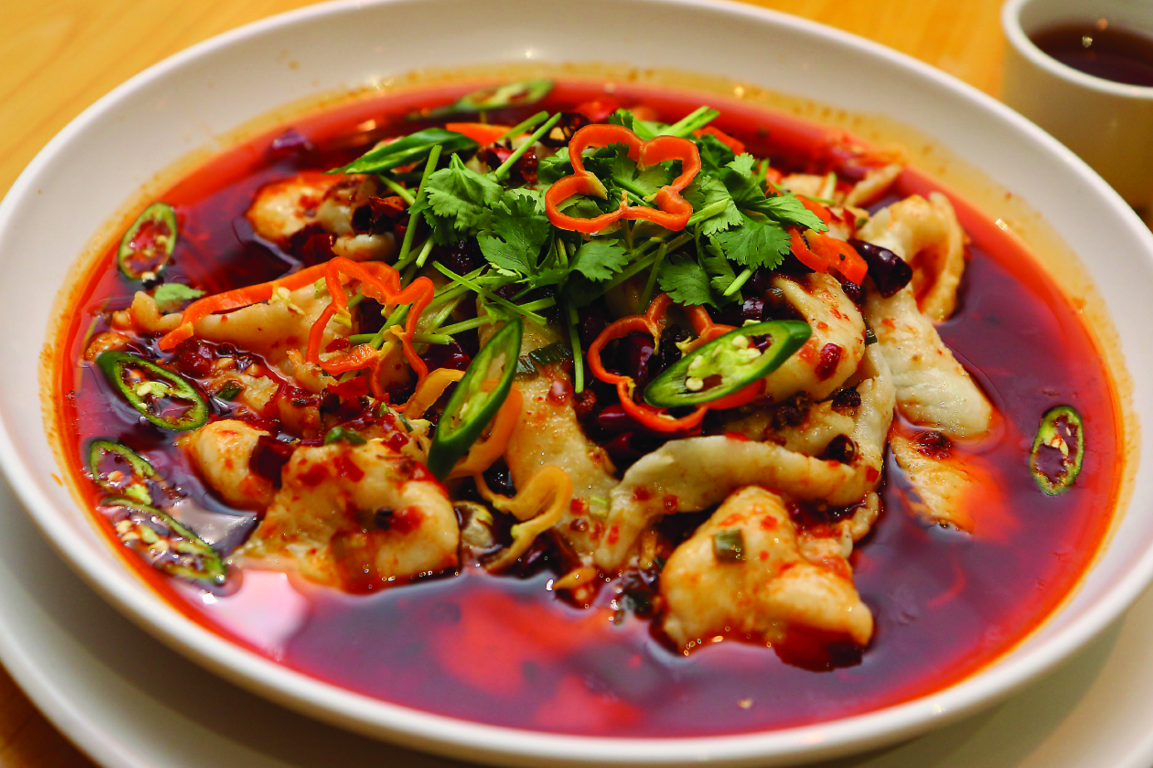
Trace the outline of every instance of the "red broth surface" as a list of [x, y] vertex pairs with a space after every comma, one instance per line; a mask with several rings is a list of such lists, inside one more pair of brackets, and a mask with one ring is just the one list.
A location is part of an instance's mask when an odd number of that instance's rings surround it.
[[[1109, 526], [1116, 490], [1119, 435], [1112, 383], [1077, 311], [1023, 249], [977, 211], [954, 198], [961, 222], [973, 240], [957, 313], [939, 329], [943, 338], [979, 381], [1001, 415], [990, 437], [956, 446], [988, 474], [989, 484], [974, 514], [980, 529], [976, 537], [923, 523], [911, 512], [900, 470], [890, 461], [882, 490], [883, 515], [852, 557], [857, 587], [877, 620], [871, 646], [821, 672], [788, 663], [765, 647], [730, 641], [706, 645], [686, 658], [650, 634], [649, 622], [617, 610], [615, 585], [603, 587], [593, 607], [580, 610], [554, 597], [547, 568], [528, 578], [490, 576], [480, 568], [366, 595], [350, 595], [271, 572], [245, 571], [232, 595], [214, 596], [159, 576], [133, 557], [127, 558], [163, 595], [195, 621], [296, 671], [390, 702], [483, 723], [566, 733], [629, 737], [731, 734], [800, 725], [870, 711], [940, 689], [970, 675], [1014, 646], [1049, 616], [1075, 586], [1097, 551]], [[334, 167], [356, 156], [381, 137], [415, 129], [405, 117], [418, 108], [448, 103], [471, 87], [456, 86], [353, 103], [246, 142], [203, 165], [159, 197], [176, 206], [182, 234], [168, 278], [214, 292], [279, 277], [290, 265], [253, 235], [244, 214], [258, 186], [304, 169]], [[117, 274], [111, 249], [92, 274], [61, 346], [59, 414], [73, 470], [79, 476], [85, 442], [99, 436], [131, 444], [201, 508], [184, 518], [213, 540], [240, 542], [253, 521], [216, 501], [157, 430], [142, 428], [137, 413], [116, 397], [93, 366], [78, 363], [87, 333], [104, 329], [99, 312], [128, 306], [132, 289]], [[782, 168], [819, 169], [836, 132], [750, 106], [706, 99], [724, 111], [715, 124]], [[1088, 444], [1081, 473], [1071, 491], [1051, 498], [1038, 491], [1027, 466], [1028, 451], [1042, 412], [1066, 402], [1083, 413]], [[624, 107], [644, 103], [670, 123], [702, 103], [699, 97], [619, 85], [612, 96]], [[561, 110], [604, 94], [601, 85], [559, 83], [542, 107]], [[905, 171], [889, 200], [939, 188], [916, 171]], [[489, 114], [492, 121], [511, 124], [542, 106]]]

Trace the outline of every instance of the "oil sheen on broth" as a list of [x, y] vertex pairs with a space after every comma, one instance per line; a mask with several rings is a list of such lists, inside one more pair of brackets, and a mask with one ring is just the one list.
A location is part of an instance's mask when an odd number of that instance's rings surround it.
[[[564, 570], [565, 556], [555, 545], [539, 541], [509, 574], [491, 576], [466, 557], [458, 573], [355, 595], [254, 568], [233, 576], [234, 587], [213, 594], [161, 575], [133, 556], [126, 559], [189, 618], [292, 669], [372, 697], [471, 721], [565, 733], [635, 737], [729, 734], [800, 725], [869, 711], [940, 689], [973, 673], [1014, 646], [1058, 607], [1088, 567], [1108, 528], [1116, 490], [1117, 414], [1111, 380], [1078, 313], [1022, 247], [962, 200], [952, 199], [958, 218], [971, 240], [957, 309], [937, 330], [991, 401], [998, 415], [990, 434], [976, 441], [954, 441], [951, 451], [980, 468], [987, 481], [972, 511], [980, 531], [973, 535], [920, 519], [905, 474], [887, 454], [879, 520], [850, 557], [857, 590], [876, 620], [871, 642], [863, 650], [846, 641], [797, 633], [773, 649], [736, 641], [709, 643], [685, 655], [670, 647], [647, 617], [653, 591], [635, 574], [603, 584], [585, 608], [550, 589]], [[163, 278], [214, 293], [274, 279], [301, 262], [300, 251], [288, 252], [256, 236], [244, 214], [261, 186], [306, 171], [349, 163], [382, 137], [411, 132], [406, 116], [428, 105], [448, 104], [471, 88], [451, 86], [351, 103], [253, 139], [207, 162], [159, 197], [174, 207], [181, 226], [174, 260]], [[117, 272], [114, 246], [91, 274], [59, 350], [60, 418], [74, 471], [80, 476], [92, 438], [105, 438], [131, 445], [190, 500], [179, 509], [184, 522], [221, 547], [232, 549], [252, 531], [254, 514], [230, 508], [207, 488], [169, 437], [141, 420], [91, 364], [81, 363], [87, 340], [108, 329], [108, 313], [130, 305], [135, 287]], [[714, 125], [786, 173], [841, 171], [843, 134], [744, 104], [619, 84], [610, 97], [622, 107], [644, 106], [652, 118], [672, 123], [705, 102], [722, 110]], [[1071, 491], [1050, 497], [1038, 489], [1027, 459], [1042, 413], [1064, 403], [1080, 411], [1087, 444], [1080, 473]], [[542, 103], [489, 112], [492, 123], [512, 125], [539, 109], [560, 110], [607, 97], [599, 84], [559, 81]], [[932, 180], [907, 167], [871, 211], [912, 194], [940, 189]], [[676, 541], [707, 517], [700, 513], [668, 516], [661, 532]], [[802, 524], [820, 524], [821, 507], [793, 509]], [[86, 477], [77, 478], [95, 509], [101, 495]], [[894, 430], [911, 435], [916, 431], [898, 416]], [[114, 543], [117, 539], [103, 516], [95, 514]]]

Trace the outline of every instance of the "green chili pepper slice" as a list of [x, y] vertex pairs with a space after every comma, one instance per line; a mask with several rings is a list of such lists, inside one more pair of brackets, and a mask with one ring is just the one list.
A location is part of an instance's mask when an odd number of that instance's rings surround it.
[[451, 105], [412, 115], [412, 119], [420, 119], [472, 112], [478, 112], [516, 106], [530, 105], [543, 99], [553, 88], [553, 81], [546, 79], [534, 79], [525, 81], [519, 81], [486, 87], [466, 94]]
[[209, 409], [206, 401], [185, 378], [150, 361], [128, 353], [117, 351], [105, 351], [96, 358], [97, 366], [125, 399], [151, 423], [161, 428], [176, 431], [186, 431], [200, 427], [207, 421]]
[[411, 134], [390, 143], [375, 147], [356, 160], [344, 166], [326, 172], [332, 174], [381, 173], [400, 166], [420, 162], [427, 159], [434, 146], [440, 146], [443, 154], [475, 148], [477, 143], [462, 134], [442, 128], [428, 128]]
[[[520, 351], [523, 329], [521, 321], [517, 318], [508, 321], [479, 351], [453, 392], [441, 417], [430, 448], [427, 465], [436, 477], [443, 480], [477, 439], [508, 396], [517, 367], [516, 362]], [[484, 385], [495, 377], [497, 368], [502, 368], [495, 387], [487, 390]]]
[[[689, 353], [655, 378], [645, 389], [644, 398], [650, 405], [667, 408], [697, 405], [719, 399], [735, 392], [775, 371], [807, 341], [811, 334], [811, 328], [804, 322], [792, 320], [776, 320], [748, 325], [725, 334]], [[752, 339], [759, 336], [769, 336], [769, 346], [763, 352], [757, 349]]]
[[149, 504], [153, 501], [146, 481], [157, 479], [157, 473], [150, 463], [130, 448], [119, 443], [101, 439], [91, 441], [89, 448], [89, 471], [94, 481], [105, 490], [143, 504]]
[[1069, 405], [1059, 405], [1050, 409], [1043, 415], [1030, 452], [1029, 467], [1038, 486], [1046, 495], [1054, 496], [1063, 493], [1072, 486], [1081, 469], [1084, 450], [1083, 420], [1078, 411]]
[[174, 577], [215, 586], [223, 585], [227, 579], [228, 568], [219, 555], [208, 543], [164, 511], [128, 498], [118, 497], [105, 500], [99, 506], [100, 511], [109, 518], [120, 541], [138, 553], [155, 568]]
[[149, 280], [159, 275], [170, 263], [177, 240], [177, 223], [174, 208], [167, 203], [157, 202], [146, 208], [123, 235], [119, 246], [117, 260], [120, 271], [130, 280]]

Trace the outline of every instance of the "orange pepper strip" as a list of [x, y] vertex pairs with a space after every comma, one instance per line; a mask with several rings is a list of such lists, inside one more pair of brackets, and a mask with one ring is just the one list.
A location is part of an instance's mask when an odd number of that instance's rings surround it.
[[806, 239], [797, 228], [789, 228], [792, 253], [802, 264], [818, 272], [825, 272], [828, 266], [827, 262], [812, 251], [811, 251]]
[[161, 350], [170, 351], [182, 342], [193, 336], [195, 323], [214, 313], [230, 311], [270, 300], [276, 289], [282, 287], [292, 291], [314, 283], [323, 277], [327, 268], [327, 264], [320, 264], [272, 281], [224, 292], [199, 299], [187, 307], [182, 314], [180, 326], [161, 337], [158, 344]]
[[446, 123], [445, 129], [462, 134], [476, 142], [481, 146], [487, 146], [492, 144], [502, 137], [513, 126], [496, 125], [472, 122], [473, 123]]
[[[468, 476], [476, 477], [481, 475], [499, 458], [503, 456], [512, 433], [517, 425], [522, 411], [523, 399], [518, 387], [514, 384], [504, 402], [491, 423], [488, 435], [471, 446], [463, 459], [457, 463], [449, 475], [449, 479]], [[478, 483], [483, 482], [483, 478], [478, 478]]]
[[464, 375], [463, 371], [445, 368], [439, 368], [429, 374], [417, 387], [413, 394], [403, 408], [403, 412], [406, 417], [415, 419], [423, 417], [427, 409], [434, 404], [451, 384], [458, 382]]
[[847, 280], [860, 285], [867, 274], [867, 264], [850, 244], [820, 233], [810, 232], [802, 236], [797, 228], [790, 228], [790, 235], [792, 251], [799, 261], [818, 272], [826, 272], [833, 267]]
[[358, 344], [345, 352], [332, 356], [321, 364], [324, 371], [332, 375], [339, 375], [347, 372], [364, 368], [372, 364], [376, 359], [378, 352], [368, 344]]
[[[546, 212], [552, 224], [561, 229], [591, 234], [599, 231], [621, 219], [647, 220], [673, 231], [683, 230], [693, 212], [692, 205], [679, 194], [697, 175], [701, 167], [699, 152], [693, 141], [677, 137], [661, 136], [644, 142], [634, 133], [623, 126], [604, 124], [586, 125], [575, 133], [569, 143], [569, 155], [575, 172], [555, 182], [545, 193]], [[672, 183], [661, 188], [654, 197], [657, 209], [628, 205], [624, 196], [616, 211], [585, 219], [570, 216], [559, 211], [559, 205], [575, 195], [606, 197], [607, 191], [599, 179], [584, 168], [582, 153], [590, 147], [604, 147], [620, 143], [627, 147], [629, 157], [643, 169], [666, 161], [680, 160], [682, 172]]]
[[827, 226], [831, 224], [834, 218], [831, 211], [825, 206], [803, 195], [795, 195], [805, 208], [816, 215]]
[[[427, 366], [416, 353], [411, 341], [421, 314], [433, 298], [435, 287], [429, 278], [419, 277], [405, 289], [400, 291], [400, 275], [394, 268], [379, 262], [360, 263], [338, 256], [326, 263], [325, 282], [333, 299], [311, 328], [306, 355], [308, 361], [318, 364], [328, 372], [329, 361], [320, 361], [320, 347], [325, 326], [337, 312], [347, 311], [347, 294], [340, 279], [341, 274], [360, 280], [362, 293], [386, 306], [395, 306], [406, 303], [412, 303], [404, 330], [397, 334], [403, 346], [405, 356], [421, 382], [428, 374]], [[374, 355], [365, 358], [361, 367], [372, 362]]]
[[[846, 242], [821, 233], [811, 233], [805, 236], [809, 243], [809, 249], [815, 257], [825, 262], [827, 267], [835, 267], [848, 280], [859, 285], [864, 280], [867, 270], [867, 264], [851, 245]], [[806, 209], [818, 216], [827, 225], [831, 225], [835, 218], [831, 211], [825, 206], [804, 196], [797, 195], [799, 199]]]

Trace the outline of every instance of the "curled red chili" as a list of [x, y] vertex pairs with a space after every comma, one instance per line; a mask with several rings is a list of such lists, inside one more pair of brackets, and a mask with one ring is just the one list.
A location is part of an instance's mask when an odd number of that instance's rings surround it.
[[[661, 136], [644, 142], [633, 132], [622, 126], [607, 124], [592, 124], [579, 129], [569, 142], [569, 154], [574, 170], [574, 174], [559, 179], [545, 192], [545, 207], [549, 220], [557, 228], [589, 234], [598, 232], [621, 219], [650, 221], [673, 231], [683, 230], [693, 212], [692, 205], [679, 194], [695, 178], [701, 167], [699, 152], [695, 144], [687, 139], [670, 136]], [[656, 208], [629, 205], [623, 196], [618, 210], [590, 218], [577, 218], [560, 212], [559, 205], [575, 195], [607, 197], [607, 191], [601, 181], [583, 166], [582, 152], [591, 147], [604, 147], [623, 143], [628, 149], [628, 156], [643, 169], [667, 161], [680, 160], [681, 173], [672, 183], [661, 188], [654, 197]]]
[[[594, 375], [603, 382], [616, 385], [621, 406], [624, 412], [646, 428], [663, 433], [679, 432], [693, 428], [700, 424], [708, 410], [732, 408], [749, 403], [761, 394], [763, 384], [757, 381], [730, 395], [698, 406], [693, 412], [683, 417], [675, 418], [667, 414], [667, 409], [636, 402], [633, 395], [637, 383], [629, 376], [612, 373], [605, 369], [600, 357], [602, 351], [609, 342], [624, 337], [633, 332], [648, 333], [658, 342], [667, 323], [668, 308], [673, 302], [666, 293], [655, 298], [644, 315], [635, 315], [619, 319], [605, 328], [590, 346], [587, 355], [590, 368]], [[690, 350], [735, 329], [731, 326], [715, 323], [702, 306], [685, 307], [686, 313], [698, 338], [689, 346]]]
[[827, 272], [831, 268], [835, 269], [847, 280], [859, 285], [863, 283], [868, 267], [865, 261], [849, 243], [811, 230], [802, 235], [798, 228], [790, 227], [791, 250], [794, 256], [806, 266], [819, 272]]

